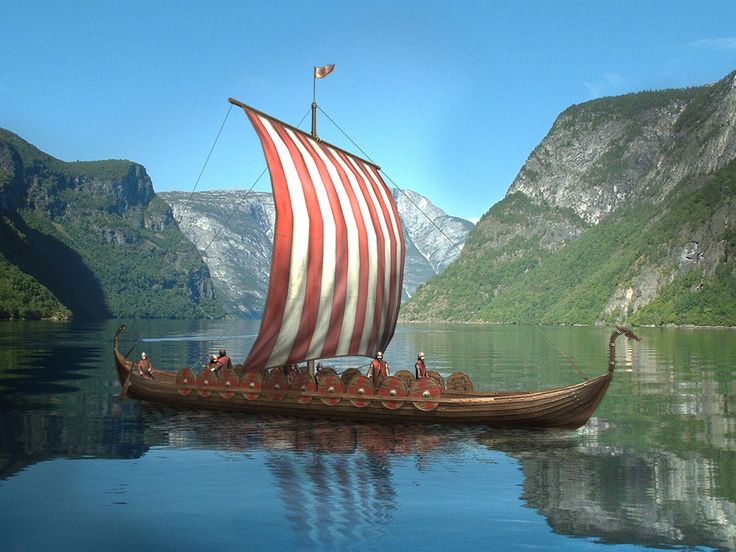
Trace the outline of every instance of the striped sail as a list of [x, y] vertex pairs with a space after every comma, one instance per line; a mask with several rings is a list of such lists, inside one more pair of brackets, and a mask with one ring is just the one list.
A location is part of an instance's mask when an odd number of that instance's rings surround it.
[[261, 141], [271, 178], [276, 209], [274, 244], [269, 289], [259, 333], [246, 361], [246, 366], [253, 368], [278, 366], [294, 362], [354, 355], [373, 356], [376, 351], [385, 349], [393, 335], [399, 310], [403, 275], [405, 246], [399, 217], [390, 192], [379, 174], [376, 166], [250, 108], [243, 106]]

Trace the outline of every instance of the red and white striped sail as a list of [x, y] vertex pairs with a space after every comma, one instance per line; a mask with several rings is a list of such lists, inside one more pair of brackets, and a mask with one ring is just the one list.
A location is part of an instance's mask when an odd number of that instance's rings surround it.
[[357, 355], [372, 356], [378, 350], [385, 349], [393, 335], [399, 310], [403, 276], [405, 244], [398, 214], [390, 192], [374, 165], [334, 147], [252, 109], [243, 107], [261, 141], [271, 178], [276, 208], [274, 244], [269, 290], [259, 333], [246, 361], [246, 366], [255, 368], [276, 366], [307, 360]]

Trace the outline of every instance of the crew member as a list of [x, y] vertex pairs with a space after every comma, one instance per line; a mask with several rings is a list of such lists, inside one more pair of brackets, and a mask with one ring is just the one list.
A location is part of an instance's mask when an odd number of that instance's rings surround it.
[[225, 350], [221, 348], [219, 351], [219, 355], [216, 361], [219, 366], [216, 370], [217, 373], [222, 369], [232, 369], [232, 364], [230, 359]]
[[145, 352], [142, 352], [140, 359], [138, 362], [138, 369], [139, 375], [143, 376], [144, 375], [149, 378], [153, 379], [152, 369], [152, 365]]
[[368, 377], [373, 381], [375, 388], [379, 387], [383, 379], [389, 376], [389, 368], [388, 363], [384, 360], [382, 351], [378, 351], [374, 359], [369, 366]]
[[417, 360], [415, 364], [415, 375], [416, 379], [424, 378], [428, 377], [425, 361], [424, 362], [425, 356], [423, 352], [419, 352], [418, 355]]

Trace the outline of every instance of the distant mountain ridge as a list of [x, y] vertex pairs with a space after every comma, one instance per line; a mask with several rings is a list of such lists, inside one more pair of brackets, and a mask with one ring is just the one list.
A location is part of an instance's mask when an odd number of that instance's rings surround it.
[[[239, 190], [215, 190], [199, 192], [162, 192], [157, 195], [168, 203], [181, 229], [197, 247], [212, 276], [218, 296], [230, 311], [248, 317], [260, 318], [267, 293], [275, 217], [272, 194]], [[414, 191], [393, 189], [393, 194], [402, 223], [407, 247], [404, 282], [404, 298], [409, 297], [419, 285], [442, 270], [457, 257], [473, 224], [463, 219], [449, 216], [424, 197]]]
[[453, 261], [458, 257], [470, 231], [474, 228], [474, 224], [468, 220], [446, 214], [442, 209], [436, 206], [427, 198], [416, 192], [406, 189], [401, 190], [394, 188], [392, 192], [402, 224], [407, 245], [407, 253], [405, 257], [404, 292], [404, 299], [410, 298], [417, 288], [431, 278], [440, 273]]
[[216, 304], [209, 272], [193, 246], [179, 230], [167, 205], [154, 194], [150, 179], [142, 165], [120, 160], [66, 163], [47, 155], [11, 132], [0, 129], [0, 266], [3, 276], [0, 286], [0, 318], [141, 317], [165, 317], [188, 318], [223, 314]]
[[642, 324], [736, 325], [736, 160], [736, 72], [717, 83], [689, 89], [645, 92], [595, 100], [568, 108], [556, 120], [546, 137], [532, 152], [503, 200], [491, 207], [472, 231], [458, 260], [424, 286], [402, 308], [402, 318], [527, 323], [593, 324], [620, 321]]
[[[144, 167], [128, 161], [64, 162], [46, 154], [13, 133], [0, 129], [0, 299], [0, 318], [193, 318], [231, 314], [259, 318], [267, 290], [275, 214], [271, 194], [222, 191], [193, 193], [171, 192], [156, 195]], [[446, 214], [417, 193], [394, 191], [407, 241], [404, 297], [408, 297], [415, 288], [456, 258], [473, 223]]]
[[[612, 323], [736, 326], [736, 72], [716, 83], [690, 89], [646, 92], [590, 101], [565, 110], [528, 158], [503, 200], [492, 206], [475, 227], [438, 210], [418, 194], [394, 192], [407, 242], [403, 320], [479, 321], [509, 323], [581, 324]], [[223, 316], [215, 291], [229, 311], [257, 317], [264, 298], [272, 240], [273, 210], [269, 194], [202, 196], [156, 194], [143, 166], [128, 161], [64, 162], [45, 154], [9, 131], [0, 132], [0, 318], [139, 317], [180, 317]], [[416, 210], [419, 204], [442, 232]], [[208, 252], [206, 265], [197, 249]]]

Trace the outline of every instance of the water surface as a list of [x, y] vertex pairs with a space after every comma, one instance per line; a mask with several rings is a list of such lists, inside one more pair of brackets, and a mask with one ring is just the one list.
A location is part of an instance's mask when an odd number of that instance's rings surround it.
[[[384, 550], [402, 547], [440, 549], [638, 550], [660, 548], [736, 550], [736, 332], [727, 330], [637, 329], [644, 341], [631, 344], [620, 338], [615, 376], [607, 395], [589, 423], [578, 431], [512, 431], [485, 428], [355, 423], [211, 412], [176, 411], [130, 400], [119, 402], [111, 346], [116, 321], [93, 325], [77, 323], [13, 322], [0, 324], [0, 550], [140, 550], [264, 549]], [[386, 356], [393, 370], [412, 367], [417, 350], [425, 351], [429, 366], [446, 376], [459, 369], [469, 373], [478, 389], [511, 390], [551, 387], [580, 381], [578, 370], [592, 377], [606, 372], [608, 328], [435, 325], [400, 325]], [[198, 367], [210, 352], [224, 346], [236, 362], [245, 357], [258, 325], [247, 321], [135, 321], [121, 337], [121, 351], [147, 352], [156, 367]], [[356, 364], [354, 359], [338, 363], [338, 368]]]

